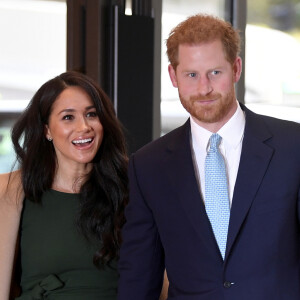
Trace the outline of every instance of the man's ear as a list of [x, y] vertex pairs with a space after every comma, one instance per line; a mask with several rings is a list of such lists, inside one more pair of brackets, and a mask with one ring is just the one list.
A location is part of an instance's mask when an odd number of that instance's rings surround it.
[[173, 85], [173, 86], [177, 88], [178, 86], [177, 80], [176, 71], [171, 64], [169, 64], [168, 69], [169, 74], [171, 81]]
[[235, 83], [238, 82], [241, 76], [242, 68], [242, 61], [241, 57], [238, 56], [235, 60], [233, 64], [233, 78]]

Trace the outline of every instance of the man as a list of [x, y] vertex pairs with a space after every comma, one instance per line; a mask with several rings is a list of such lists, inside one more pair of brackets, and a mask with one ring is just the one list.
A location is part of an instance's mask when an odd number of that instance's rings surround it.
[[180, 300], [295, 300], [300, 298], [300, 124], [257, 115], [236, 101], [234, 85], [239, 80], [242, 68], [242, 62], [239, 56], [240, 42], [238, 33], [227, 23], [215, 17], [204, 15], [197, 15], [189, 18], [174, 29], [167, 40], [167, 53], [170, 61], [169, 74], [174, 87], [178, 88], [181, 103], [190, 114], [189, 120], [181, 127], [137, 151], [130, 159], [130, 201], [126, 212], [127, 222], [124, 228], [120, 262], [119, 300], [157, 300], [161, 289], [164, 268], [169, 278], [169, 299]]

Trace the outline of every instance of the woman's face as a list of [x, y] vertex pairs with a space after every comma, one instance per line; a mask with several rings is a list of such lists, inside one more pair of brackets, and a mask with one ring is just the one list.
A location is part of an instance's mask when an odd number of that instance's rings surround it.
[[84, 164], [85, 165], [91, 163], [99, 148], [103, 139], [103, 127], [97, 114], [95, 106], [87, 93], [82, 89], [78, 87], [67, 87], [58, 97], [53, 104], [51, 113], [49, 117], [48, 125], [46, 125], [46, 137], [52, 139], [56, 154], [58, 163], [58, 168], [65, 167], [72, 167]]

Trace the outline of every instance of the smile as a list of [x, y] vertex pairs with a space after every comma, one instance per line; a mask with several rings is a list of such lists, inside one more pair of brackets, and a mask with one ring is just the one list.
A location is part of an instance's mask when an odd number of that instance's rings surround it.
[[94, 140], [91, 138], [86, 139], [76, 140], [72, 141], [72, 143], [76, 145], [88, 143], [90, 143]]
[[210, 104], [214, 103], [217, 99], [207, 99], [205, 100], [196, 100], [195, 102], [203, 105]]

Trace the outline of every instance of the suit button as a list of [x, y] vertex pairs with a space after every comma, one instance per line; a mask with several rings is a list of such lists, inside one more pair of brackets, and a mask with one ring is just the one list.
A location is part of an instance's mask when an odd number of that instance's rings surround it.
[[232, 284], [230, 283], [232, 282], [226, 281], [223, 283], [223, 286], [226, 288], [230, 288]]

